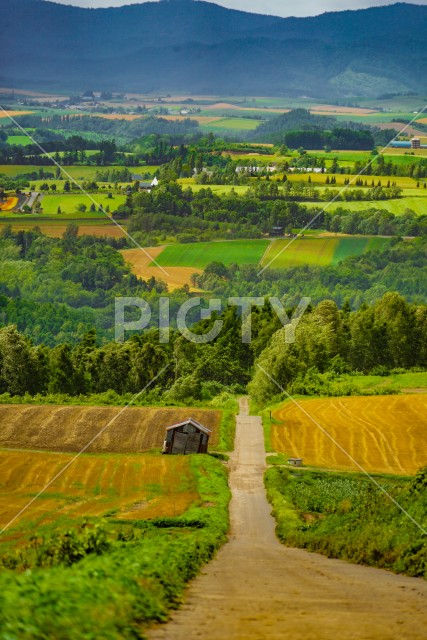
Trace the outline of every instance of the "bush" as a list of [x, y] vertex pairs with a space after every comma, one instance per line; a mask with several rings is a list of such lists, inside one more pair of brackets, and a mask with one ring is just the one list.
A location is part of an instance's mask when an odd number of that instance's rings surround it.
[[267, 495], [273, 507], [273, 513], [277, 522], [277, 535], [284, 544], [304, 548], [327, 555], [373, 566], [385, 568], [413, 576], [427, 576], [427, 540], [421, 529], [390, 500], [390, 495], [424, 530], [427, 525], [427, 468], [421, 471], [412, 479], [385, 476], [377, 479], [388, 495], [382, 492], [365, 475], [305, 471], [296, 474], [285, 468], [272, 467], [266, 472]]

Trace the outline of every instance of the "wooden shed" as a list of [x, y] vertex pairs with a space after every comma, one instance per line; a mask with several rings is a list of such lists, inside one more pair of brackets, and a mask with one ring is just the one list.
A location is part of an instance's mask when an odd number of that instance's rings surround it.
[[288, 459], [288, 463], [290, 466], [301, 467], [303, 466], [303, 459], [301, 458], [294, 458], [294, 457]]
[[164, 442], [162, 453], [166, 454], [185, 455], [197, 453], [206, 453], [208, 448], [208, 442], [211, 434], [211, 430], [189, 417], [188, 419], [180, 423], [167, 427], [166, 432], [166, 438]]

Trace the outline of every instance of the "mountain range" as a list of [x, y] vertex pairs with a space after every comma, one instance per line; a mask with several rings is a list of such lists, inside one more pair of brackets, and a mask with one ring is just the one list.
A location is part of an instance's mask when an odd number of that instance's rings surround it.
[[377, 96], [384, 93], [427, 92], [427, 47], [425, 43], [427, 28], [427, 7], [402, 3], [363, 10], [335, 12], [307, 18], [280, 18], [227, 9], [212, 3], [193, 0], [166, 0], [106, 9], [84, 9], [41, 0], [0, 0], [2, 31], [0, 42], [0, 84], [4, 86], [63, 91], [101, 90], [152, 93], [185, 92], [202, 95], [278, 95], [329, 98], [360, 96]]

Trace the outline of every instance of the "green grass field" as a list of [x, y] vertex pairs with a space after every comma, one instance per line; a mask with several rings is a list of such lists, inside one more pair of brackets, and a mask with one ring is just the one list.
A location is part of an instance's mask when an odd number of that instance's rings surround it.
[[215, 121], [208, 124], [201, 125], [201, 129], [209, 131], [224, 130], [236, 130], [240, 131], [245, 130], [253, 130], [257, 128], [261, 122], [260, 120], [248, 118], [244, 118], [230, 117]]
[[14, 135], [12, 136], [8, 136], [7, 143], [7, 144], [11, 145], [24, 146], [30, 144], [32, 144], [32, 140], [27, 136], [25, 135]]
[[[62, 179], [67, 180], [67, 173], [76, 180], [87, 180], [94, 179], [97, 171], [110, 170], [121, 170], [126, 167], [120, 166], [102, 167], [94, 166], [87, 166], [73, 165], [64, 168], [66, 174], [62, 173]], [[45, 172], [49, 173], [56, 174], [57, 167], [52, 163], [52, 166], [20, 165], [0, 165], [0, 173], [12, 178], [23, 174], [27, 174], [37, 172], [41, 169]], [[148, 173], [153, 174], [158, 170], [158, 166], [137, 166], [128, 168], [131, 173], [140, 174]]]
[[[82, 193], [67, 195], [68, 194], [48, 195], [43, 197], [41, 205], [45, 215], [52, 215], [56, 214], [59, 206], [62, 214], [78, 214], [77, 207], [81, 204], [85, 204], [88, 210], [83, 214], [86, 218], [93, 201]], [[114, 195], [113, 198], [109, 198], [104, 194], [92, 194], [93, 199], [97, 202], [96, 209], [100, 205], [104, 207], [109, 206], [111, 213], [120, 205], [124, 203], [126, 195]], [[104, 217], [104, 214], [101, 213], [97, 215]], [[92, 213], [95, 217], [98, 213]]]
[[262, 257], [269, 243], [269, 240], [237, 240], [235, 241], [226, 241], [203, 243], [168, 245], [164, 250], [156, 259], [161, 266], [180, 267], [193, 267], [201, 269], [205, 268], [208, 264], [214, 261], [219, 261], [226, 265], [234, 263], [239, 264], [258, 264]]
[[[359, 201], [347, 202], [337, 201], [330, 204], [327, 208], [331, 213], [340, 207], [348, 211], [365, 211], [373, 208], [388, 211], [396, 215], [401, 215], [405, 213], [406, 209], [410, 209], [419, 215], [427, 213], [427, 197], [418, 196], [419, 197], [404, 197], [397, 199], [382, 201]], [[314, 203], [304, 203], [308, 207], [315, 207], [324, 206], [323, 203]]]
[[297, 238], [292, 243], [290, 239], [280, 239], [273, 242], [263, 258], [262, 266], [270, 265], [270, 268], [285, 268], [290, 266], [311, 265], [325, 266], [338, 264], [342, 260], [350, 256], [362, 255], [368, 251], [384, 249], [391, 241], [387, 238], [368, 238], [360, 237], [338, 238], [329, 237], [325, 238]]
[[391, 239], [374, 237], [370, 238], [358, 237], [338, 238], [332, 237], [320, 238], [307, 237], [297, 239], [290, 244], [290, 239], [266, 240], [243, 240], [202, 243], [168, 245], [156, 259], [159, 264], [165, 267], [191, 267], [203, 269], [211, 262], [216, 261], [228, 265], [233, 263], [240, 264], [261, 264], [265, 267], [272, 260], [271, 268], [285, 268], [291, 266], [308, 265], [316, 265], [323, 266], [334, 265], [349, 256], [361, 255], [371, 250], [383, 250], [389, 243]]

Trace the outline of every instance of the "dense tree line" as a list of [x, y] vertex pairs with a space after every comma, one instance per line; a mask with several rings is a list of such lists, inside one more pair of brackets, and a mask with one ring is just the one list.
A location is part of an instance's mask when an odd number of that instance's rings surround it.
[[95, 331], [88, 332], [74, 348], [65, 343], [50, 348], [42, 345], [35, 346], [11, 325], [0, 330], [0, 392], [13, 395], [34, 394], [67, 394], [71, 396], [112, 391], [121, 394], [138, 393], [166, 366], [165, 372], [154, 382], [151, 397], [171, 401], [197, 400], [227, 390], [242, 392], [249, 381], [252, 395], [260, 403], [278, 395], [277, 388], [254, 363], [258, 364], [286, 389], [313, 372], [374, 372], [427, 366], [427, 306], [408, 303], [396, 293], [388, 293], [370, 307], [365, 304], [354, 313], [347, 304], [340, 310], [332, 300], [323, 300], [314, 308], [309, 308], [295, 329], [295, 343], [286, 342], [286, 332], [269, 303], [255, 309], [251, 315], [252, 343], [242, 343], [242, 318], [234, 306], [226, 308], [221, 314], [195, 324], [192, 329], [195, 334], [206, 334], [219, 318], [222, 322], [222, 330], [215, 339], [207, 343], [189, 341], [174, 330], [169, 344], [159, 344], [158, 332], [154, 329], [134, 335], [127, 342], [98, 345]]
[[[269, 233], [274, 226], [280, 226], [284, 229], [301, 227], [316, 215], [317, 211], [304, 206], [304, 201], [329, 201], [338, 194], [330, 188], [321, 193], [311, 183], [288, 180], [283, 183], [271, 180], [252, 181], [245, 194], [239, 196], [233, 191], [221, 195], [215, 192], [208, 186], [196, 192], [173, 181], [164, 181], [150, 193], [143, 192], [133, 193], [113, 214], [118, 217], [130, 217], [129, 227], [131, 231], [151, 234], [180, 233], [185, 230], [196, 239], [219, 237], [226, 232], [224, 224], [230, 225], [227, 237], [261, 237], [262, 233]], [[344, 204], [336, 214], [329, 212], [322, 212], [313, 223], [312, 228], [324, 228], [336, 232], [388, 235], [424, 235], [426, 226], [425, 217], [408, 212], [400, 216], [381, 210], [379, 204], [378, 209], [354, 212], [346, 211]], [[385, 200], [400, 195], [397, 187], [377, 186], [367, 189], [348, 189], [340, 196], [339, 201]]]
[[[384, 373], [394, 369], [427, 368], [427, 306], [408, 303], [396, 293], [387, 293], [371, 307], [363, 305], [359, 311], [352, 313], [347, 305], [340, 311], [332, 300], [322, 300], [312, 313], [305, 315], [295, 330], [295, 343], [287, 343], [284, 328], [277, 331], [258, 358], [253, 379], [250, 385], [250, 393], [261, 404], [280, 394], [280, 387], [289, 391], [304, 392], [306, 378], [318, 373], [332, 372], [336, 374], [348, 372]], [[266, 370], [275, 383], [265, 375]]]

